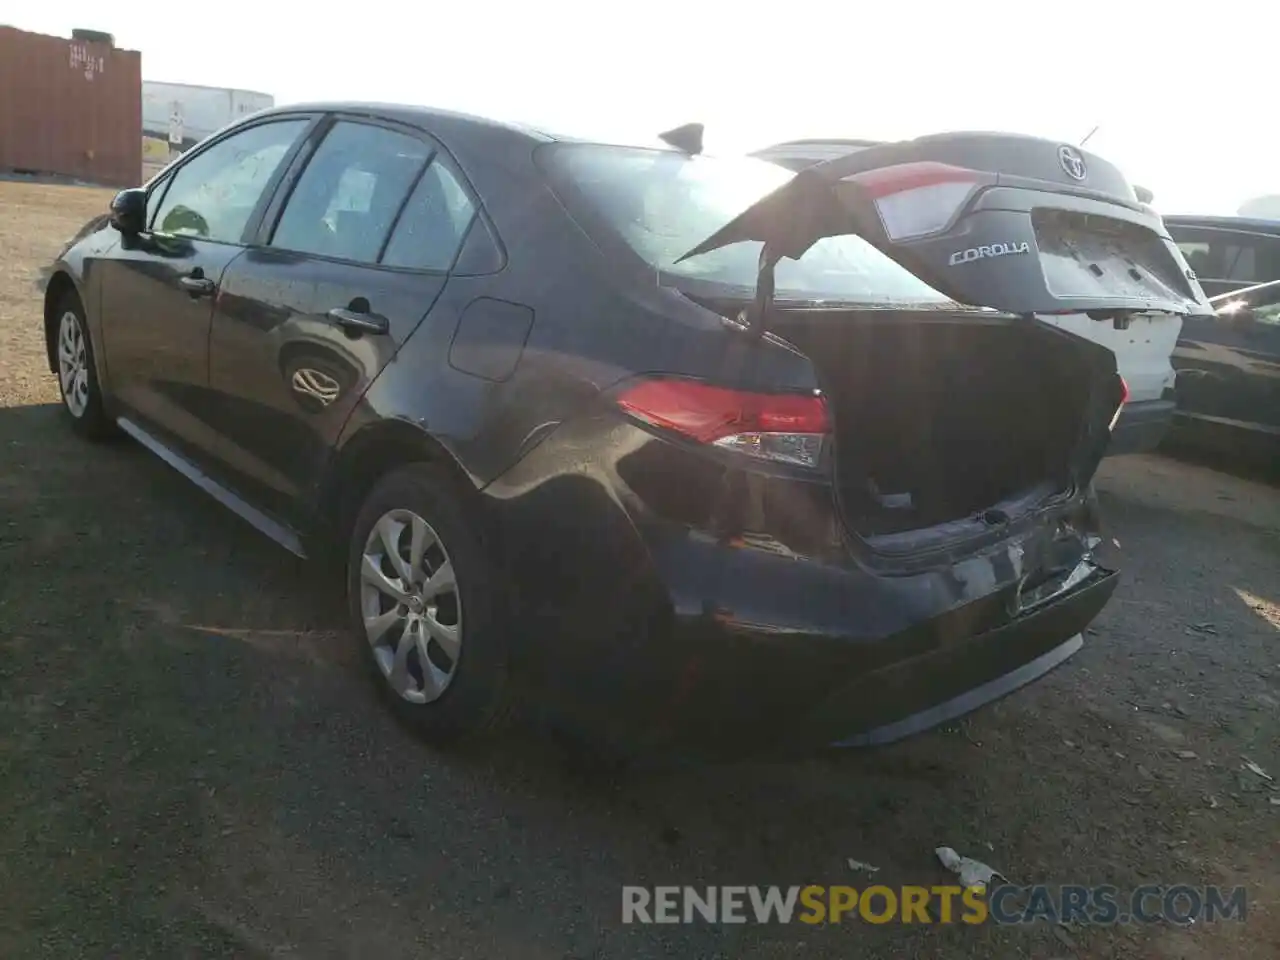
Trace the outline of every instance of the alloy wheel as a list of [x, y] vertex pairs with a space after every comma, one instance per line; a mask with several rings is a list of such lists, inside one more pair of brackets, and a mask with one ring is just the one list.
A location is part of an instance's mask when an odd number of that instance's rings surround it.
[[413, 511], [399, 509], [386, 512], [371, 528], [361, 555], [360, 586], [361, 612], [367, 639], [383, 675], [396, 694], [410, 703], [429, 703], [441, 697], [457, 672], [462, 640], [462, 606], [452, 563], [436, 531]]
[[90, 393], [88, 358], [84, 334], [79, 316], [73, 311], [65, 311], [60, 321], [58, 337], [58, 353], [59, 375], [64, 401], [70, 413], [77, 419], [83, 417], [88, 406]]

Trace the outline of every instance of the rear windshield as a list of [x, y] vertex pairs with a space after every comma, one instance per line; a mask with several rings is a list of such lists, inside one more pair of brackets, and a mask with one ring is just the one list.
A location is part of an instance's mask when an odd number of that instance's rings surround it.
[[[680, 262], [676, 260], [740, 213], [794, 176], [781, 166], [750, 157], [691, 157], [668, 150], [562, 143], [548, 147], [540, 159], [556, 191], [586, 230], [597, 224], [618, 234], [635, 253], [663, 273], [752, 291], [755, 286], [761, 244], [757, 241], [739, 242]], [[798, 260], [783, 259], [776, 267], [776, 296], [780, 299], [827, 300], [861, 303], [916, 303], [951, 302], [947, 298], [861, 238], [848, 235], [819, 240]]]

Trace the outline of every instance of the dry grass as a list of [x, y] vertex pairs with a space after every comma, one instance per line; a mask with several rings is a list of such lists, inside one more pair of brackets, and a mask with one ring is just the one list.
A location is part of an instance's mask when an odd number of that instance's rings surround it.
[[105, 209], [112, 192], [96, 189], [0, 181], [0, 252], [4, 253], [0, 270], [0, 356], [4, 364], [0, 387], [0, 405], [13, 406], [57, 400], [56, 386], [46, 374], [45, 349], [39, 315], [32, 316], [31, 307], [37, 297], [42, 268], [52, 260], [61, 246], [82, 224]]

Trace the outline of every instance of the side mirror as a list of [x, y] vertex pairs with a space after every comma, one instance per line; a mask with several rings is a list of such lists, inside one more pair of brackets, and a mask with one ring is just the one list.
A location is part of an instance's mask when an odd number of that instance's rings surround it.
[[136, 236], [144, 232], [146, 226], [147, 192], [139, 187], [120, 191], [113, 199], [110, 206], [110, 224], [124, 236]]

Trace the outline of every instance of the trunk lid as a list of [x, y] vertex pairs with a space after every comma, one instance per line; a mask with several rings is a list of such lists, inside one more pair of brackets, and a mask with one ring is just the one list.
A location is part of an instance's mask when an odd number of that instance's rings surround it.
[[1051, 502], [1087, 487], [1107, 448], [1124, 392], [1112, 351], [1042, 321], [961, 308], [950, 311], [783, 306], [770, 310], [769, 328], [812, 361], [832, 417], [830, 461], [845, 527], [884, 554], [915, 554], [991, 537]]
[[868, 148], [808, 167], [691, 249], [681, 260], [741, 241], [763, 242], [757, 286], [757, 319], [773, 296], [772, 268], [783, 257], [797, 259], [825, 236], [858, 235], [955, 301], [1021, 315], [1083, 313], [1099, 316], [1157, 312], [1208, 317], [1214, 313], [1194, 276], [1157, 215], [1142, 205], [1118, 168], [1074, 146], [1011, 134], [945, 134]]

